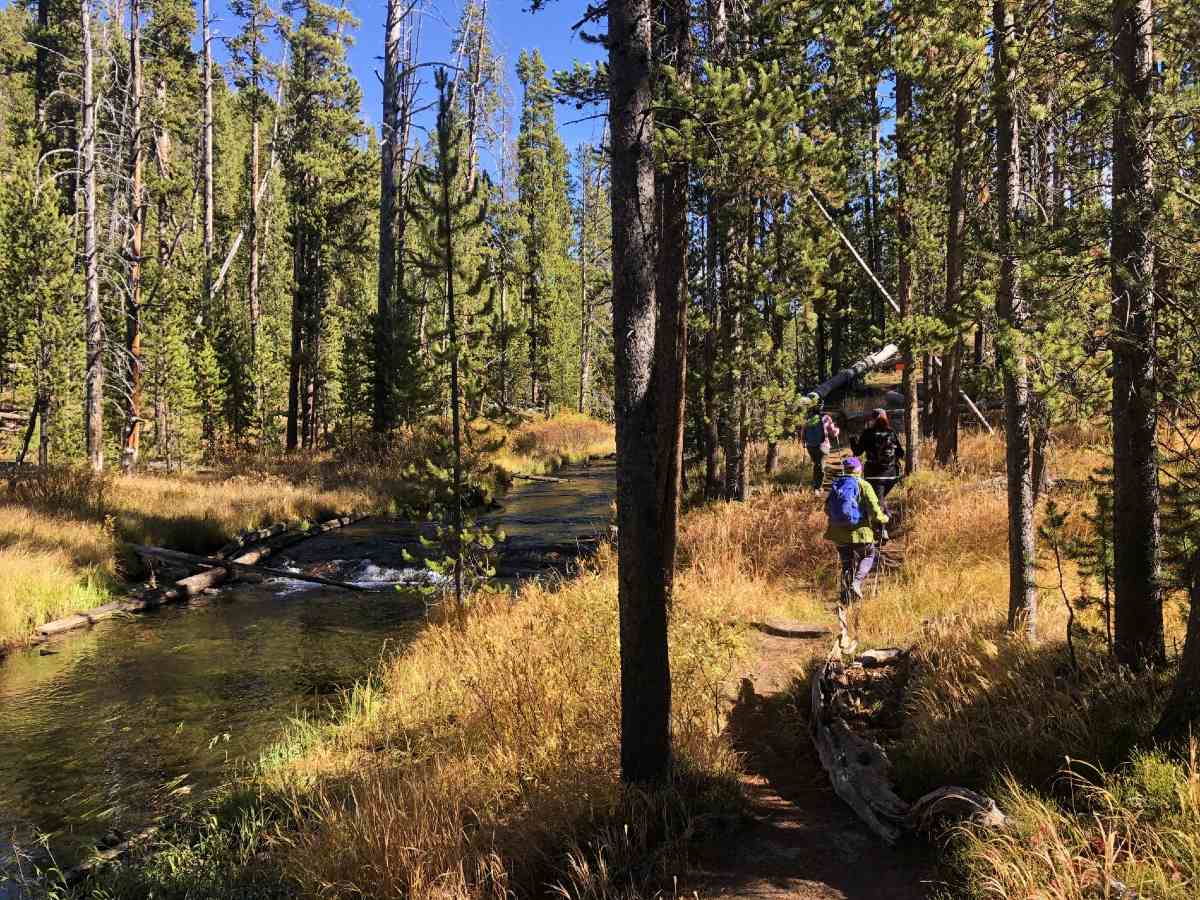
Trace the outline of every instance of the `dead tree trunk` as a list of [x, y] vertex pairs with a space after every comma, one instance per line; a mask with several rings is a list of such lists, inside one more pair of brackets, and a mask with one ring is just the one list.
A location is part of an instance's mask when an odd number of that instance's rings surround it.
[[663, 559], [657, 471], [658, 414], [653, 367], [656, 341], [655, 188], [652, 142], [654, 130], [652, 71], [652, 0], [609, 0], [608, 9], [613, 255], [613, 327], [617, 439], [618, 581], [621, 676], [621, 769], [623, 781], [634, 783], [662, 783], [668, 779], [671, 763], [670, 728], [671, 684], [667, 642], [667, 561]]
[[1010, 585], [1008, 623], [1009, 630], [1022, 630], [1031, 638], [1036, 637], [1037, 599], [1035, 573], [1034, 507], [1030, 442], [1030, 393], [1028, 367], [1024, 345], [1028, 314], [1020, 289], [1015, 220], [1019, 218], [1021, 198], [1019, 188], [1019, 141], [1013, 100], [1015, 53], [1012, 39], [1013, 19], [1006, 0], [996, 0], [993, 6], [994, 103], [997, 126], [996, 170], [1000, 275], [996, 307], [1010, 334], [997, 348], [1003, 369], [1006, 423], [1006, 454], [1008, 497]]
[[145, 208], [143, 177], [144, 156], [142, 134], [143, 78], [141, 45], [140, 0], [130, 0], [130, 76], [132, 84], [131, 148], [129, 268], [129, 288], [126, 313], [126, 352], [128, 357], [129, 375], [123, 450], [121, 464], [123, 471], [130, 472], [138, 463], [142, 428], [143, 376], [141, 324], [142, 312], [142, 263]]
[[[956, 329], [962, 328], [956, 316], [960, 306], [963, 267], [962, 238], [965, 225], [965, 159], [964, 134], [968, 120], [968, 107], [959, 99], [955, 105], [953, 129], [953, 161], [949, 184], [949, 205], [947, 225], [945, 308]], [[940, 403], [938, 412], [936, 458], [940, 465], [947, 465], [957, 456], [958, 448], [960, 379], [963, 350], [961, 330], [941, 368], [939, 389]], [[929, 384], [927, 390], [932, 391], [933, 385]]]
[[[913, 86], [911, 76], [905, 73], [898, 73], [896, 81], [896, 136], [898, 172], [897, 177], [896, 225], [897, 229], [897, 293], [902, 320], [914, 314], [912, 291], [911, 260], [913, 229], [908, 192], [908, 170], [912, 163], [911, 131], [913, 110]], [[902, 341], [903, 364], [902, 392], [904, 396], [905, 470], [909, 475], [919, 468], [919, 417], [916, 364], [911, 341]]]
[[96, 214], [97, 200], [96, 155], [96, 103], [94, 91], [94, 61], [91, 0], [80, 0], [83, 67], [82, 104], [82, 123], [79, 158], [84, 211], [83, 238], [84, 301], [86, 325], [85, 416], [86, 447], [90, 466], [97, 473], [104, 467], [103, 397], [105, 370], [103, 358], [104, 340], [104, 326], [100, 302]]
[[1157, 439], [1156, 330], [1152, 228], [1155, 211], [1152, 150], [1153, 24], [1151, 0], [1118, 0], [1113, 11], [1115, 70], [1119, 95], [1114, 119], [1112, 272], [1113, 434], [1114, 528], [1123, 538], [1114, 546], [1115, 650], [1120, 662], [1138, 668], [1161, 661], [1165, 655], [1159, 561], [1160, 537]]
[[[661, 174], [655, 188], [660, 209], [660, 232], [657, 244], [656, 298], [658, 309], [655, 339], [655, 390], [657, 394], [657, 467], [660, 553], [665, 579], [665, 603], [671, 602], [678, 535], [678, 523], [683, 466], [686, 379], [688, 272], [688, 166], [685, 159], [673, 160]], [[690, 82], [691, 54], [689, 0], [665, 0], [661, 5], [668, 60], [686, 83]], [[677, 111], [664, 112], [667, 126], [677, 128], [681, 117]]]
[[385, 433], [396, 424], [392, 408], [391, 363], [394, 342], [393, 327], [393, 298], [395, 291], [397, 252], [396, 246], [398, 142], [400, 135], [401, 51], [404, 23], [403, 8], [408, 0], [388, 0], [387, 4], [383, 64], [383, 102], [377, 299], [377, 316], [375, 328], [374, 408], [373, 425], [376, 433]]

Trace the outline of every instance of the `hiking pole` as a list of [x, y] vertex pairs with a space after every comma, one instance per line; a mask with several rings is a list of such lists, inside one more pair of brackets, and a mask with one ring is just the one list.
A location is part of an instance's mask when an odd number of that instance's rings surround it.
[[[896, 313], [903, 315], [902, 310], [852, 243], [817, 196], [811, 187], [807, 187], [807, 193], [857, 262]], [[959, 394], [990, 436], [995, 431], [986, 418], [964, 390], [960, 389]], [[931, 359], [938, 368], [944, 365], [939, 356], [931, 354]]]

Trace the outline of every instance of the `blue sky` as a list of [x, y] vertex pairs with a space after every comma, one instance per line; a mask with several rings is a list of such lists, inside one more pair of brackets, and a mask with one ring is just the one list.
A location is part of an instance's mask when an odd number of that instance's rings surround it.
[[[515, 76], [515, 60], [522, 49], [539, 48], [550, 70], [569, 68], [575, 60], [594, 61], [603, 52], [601, 48], [583, 42], [571, 29], [586, 7], [586, 0], [551, 0], [539, 13], [531, 13], [529, 0], [489, 0], [489, 16], [496, 48], [506, 63], [507, 95], [510, 103], [519, 103], [520, 89]], [[360, 22], [350, 55], [351, 65], [364, 93], [363, 117], [372, 127], [377, 128], [381, 115], [381, 89], [378, 75], [382, 50], [385, 0], [347, 0], [348, 8]], [[426, 61], [448, 60], [451, 34], [460, 17], [464, 0], [426, 0], [428, 14], [423, 32], [421, 56]], [[564, 140], [570, 149], [582, 141], [599, 141], [603, 125], [596, 119], [571, 125], [573, 121], [596, 111], [577, 112], [573, 105], [557, 109]], [[217, 41], [214, 52], [219, 61], [225, 56], [220, 40], [236, 32], [239, 23], [228, 13], [225, 0], [213, 0], [214, 32]], [[0, 0], [0, 7], [7, 7], [13, 0]]]

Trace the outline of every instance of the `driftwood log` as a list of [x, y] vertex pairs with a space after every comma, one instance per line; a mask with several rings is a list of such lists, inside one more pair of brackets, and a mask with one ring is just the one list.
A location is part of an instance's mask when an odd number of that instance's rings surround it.
[[1002, 827], [1007, 819], [990, 798], [965, 788], [948, 786], [932, 791], [911, 804], [896, 794], [892, 782], [892, 767], [885, 751], [877, 742], [855, 733], [841, 711], [849, 707], [850, 682], [846, 671], [852, 667], [873, 668], [898, 664], [907, 654], [894, 649], [869, 651], [859, 655], [847, 666], [843, 661], [845, 652], [853, 653], [854, 644], [843, 627], [826, 662], [814, 672], [811, 684], [811, 738], [836, 794], [849, 805], [864, 823], [887, 844], [894, 844], [909, 833], [930, 831], [938, 822], [967, 820], [989, 827]]
[[235, 560], [224, 560], [160, 548], [137, 545], [130, 545], [132, 550], [143, 557], [157, 559], [167, 562], [202, 568], [208, 571], [219, 570], [235, 573], [246, 572], [275, 577], [280, 577], [348, 590], [370, 592], [374, 589], [313, 575], [276, 568], [243, 561], [248, 554]]

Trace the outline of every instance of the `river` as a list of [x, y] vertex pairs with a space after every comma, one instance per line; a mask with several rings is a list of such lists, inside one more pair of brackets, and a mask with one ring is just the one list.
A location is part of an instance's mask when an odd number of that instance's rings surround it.
[[[256, 759], [294, 716], [326, 716], [337, 706], [341, 692], [370, 673], [382, 655], [400, 651], [419, 630], [427, 597], [410, 584], [376, 593], [355, 593], [284, 580], [234, 585], [212, 597], [124, 620], [113, 620], [45, 646], [15, 653], [0, 662], [0, 883], [17, 847], [30, 848], [44, 834], [59, 866], [71, 865], [104, 840], [131, 834], [153, 820], [171, 792], [204, 793], [226, 781], [238, 763]], [[509, 535], [499, 572], [511, 581], [562, 565], [606, 530], [613, 491], [613, 466], [607, 463], [565, 469], [559, 482], [520, 482], [504, 499], [504, 510], [487, 518]], [[283, 562], [307, 571], [317, 566], [337, 579], [380, 585], [421, 580], [421, 571], [404, 568], [403, 549], [412, 544], [400, 525], [383, 520], [370, 520], [289, 548]]]

